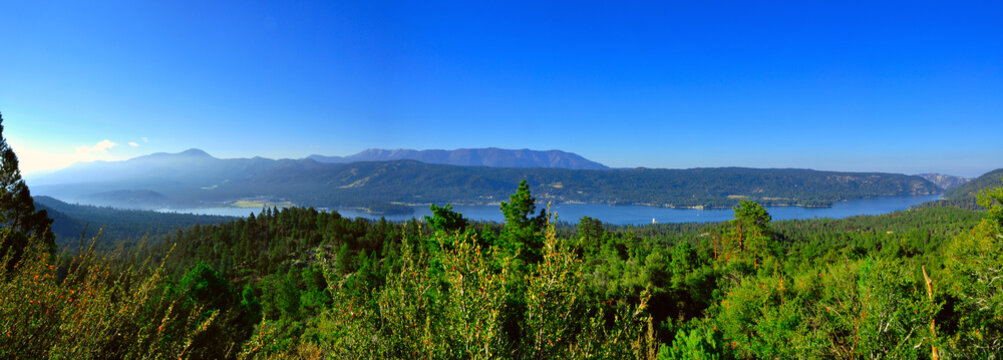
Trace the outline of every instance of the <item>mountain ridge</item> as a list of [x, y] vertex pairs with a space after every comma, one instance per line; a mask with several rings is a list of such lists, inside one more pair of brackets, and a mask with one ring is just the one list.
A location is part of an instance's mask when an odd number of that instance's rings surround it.
[[81, 166], [52, 174], [50, 180], [31, 184], [35, 194], [51, 196], [66, 201], [98, 205], [135, 208], [167, 207], [178, 208], [229, 206], [237, 202], [288, 202], [303, 206], [332, 207], [344, 206], [398, 210], [408, 204], [492, 204], [504, 201], [521, 179], [527, 179], [540, 201], [691, 208], [729, 208], [745, 198], [769, 206], [828, 206], [835, 201], [875, 197], [936, 194], [942, 190], [921, 177], [900, 174], [835, 172], [800, 169], [773, 169], [733, 168], [576, 170], [555, 168], [506, 168], [431, 164], [413, 160], [378, 161], [345, 163], [322, 163], [309, 159], [223, 159], [175, 155]]
[[957, 176], [935, 173], [924, 173], [918, 175], [940, 187], [941, 189], [948, 190], [954, 187], [962, 185], [972, 180], [972, 179]]
[[323, 163], [345, 163], [369, 161], [415, 160], [425, 163], [464, 166], [478, 166], [512, 168], [553, 168], [603, 170], [610, 168], [602, 164], [585, 158], [575, 153], [557, 150], [504, 149], [493, 147], [486, 148], [463, 148], [451, 150], [431, 149], [425, 150], [403, 149], [384, 149], [370, 148], [349, 156], [339, 156], [311, 155], [306, 158]]

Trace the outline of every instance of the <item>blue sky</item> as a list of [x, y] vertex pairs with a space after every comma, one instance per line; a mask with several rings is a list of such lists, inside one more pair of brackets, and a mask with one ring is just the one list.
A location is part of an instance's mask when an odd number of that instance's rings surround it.
[[720, 166], [782, 167], [915, 173], [933, 171], [972, 176], [1003, 166], [1003, 22], [1003, 2], [697, 1], [649, 2], [612, 1], [526, 2], [276, 2], [226, 1], [108, 2], [0, 2], [0, 109], [5, 119], [5, 135], [20, 156], [24, 171], [37, 173], [76, 161], [121, 159], [158, 151], [176, 152], [197, 146], [219, 157], [301, 157], [311, 154], [346, 155], [368, 148], [430, 148], [495, 147], [567, 150], [614, 167], [659, 167], [678, 168]]

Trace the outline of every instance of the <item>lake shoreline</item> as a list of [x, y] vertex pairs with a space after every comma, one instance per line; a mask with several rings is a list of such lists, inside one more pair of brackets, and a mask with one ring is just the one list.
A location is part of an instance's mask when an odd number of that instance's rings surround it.
[[[594, 218], [606, 223], [618, 225], [638, 225], [656, 223], [718, 222], [730, 220], [733, 214], [732, 208], [712, 209], [696, 209], [655, 207], [639, 205], [565, 204], [554, 204], [551, 210], [558, 215], [560, 221], [576, 223], [583, 216]], [[941, 198], [937, 195], [875, 198], [838, 201], [827, 207], [765, 206], [775, 220], [826, 218], [842, 218], [861, 215], [877, 215], [906, 209]], [[383, 218], [389, 221], [401, 222], [413, 219], [420, 219], [427, 215], [432, 215], [427, 205], [414, 205], [410, 214], [387, 215], [372, 214], [359, 207], [317, 208], [322, 211], [336, 211], [344, 217], [377, 220]], [[504, 220], [498, 205], [454, 205], [453, 209], [473, 221], [500, 222]], [[246, 217], [252, 212], [257, 214], [261, 209], [219, 207], [215, 208], [164, 209], [156, 211]], [[537, 209], [547, 209], [546, 204], [537, 204]]]

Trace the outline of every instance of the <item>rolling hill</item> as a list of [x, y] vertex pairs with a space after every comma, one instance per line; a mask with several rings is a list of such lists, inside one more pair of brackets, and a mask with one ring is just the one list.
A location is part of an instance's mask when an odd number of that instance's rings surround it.
[[968, 198], [973, 198], [984, 189], [991, 187], [998, 187], [1003, 186], [1003, 169], [996, 169], [980, 176], [962, 185], [953, 188], [946, 191], [944, 195], [945, 199], [954, 200]]
[[932, 173], [925, 173], [917, 175], [929, 181], [930, 181], [942, 189], [950, 189], [957, 186], [962, 185], [972, 180], [971, 179], [962, 177], [942, 174]]
[[933, 206], [950, 206], [973, 210], [982, 209], [977, 203], [977, 195], [987, 188], [994, 187], [1003, 187], [1003, 168], [991, 171], [976, 178], [964, 184], [946, 190], [942, 200], [934, 201], [924, 205]]
[[156, 154], [119, 162], [79, 164], [31, 183], [34, 193], [73, 202], [138, 209], [177, 208], [225, 206], [239, 200], [270, 202], [289, 201], [296, 205], [326, 207], [359, 207], [382, 211], [401, 209], [403, 204], [453, 203], [458, 204], [491, 204], [506, 200], [521, 179], [528, 179], [535, 196], [545, 202], [582, 203], [708, 208], [733, 206], [745, 198], [772, 206], [828, 206], [834, 201], [875, 197], [936, 194], [940, 191], [934, 184], [917, 176], [881, 173], [854, 173], [791, 169], [724, 168], [581, 170], [546, 168], [504, 168], [440, 165], [408, 160], [330, 164], [308, 159], [291, 160], [251, 159], [218, 159], [195, 149], [177, 154]]
[[71, 204], [46, 196], [35, 196], [34, 201], [37, 209], [46, 211], [53, 220], [52, 229], [56, 236], [56, 241], [61, 249], [76, 250], [80, 245], [81, 236], [87, 241], [100, 232], [97, 245], [102, 246], [113, 244], [131, 245], [138, 242], [148, 235], [155, 240], [161, 236], [174, 234], [177, 230], [187, 228], [197, 224], [203, 225], [216, 224], [235, 220], [235, 218], [222, 216], [197, 215], [135, 210], [125, 210], [103, 207]]

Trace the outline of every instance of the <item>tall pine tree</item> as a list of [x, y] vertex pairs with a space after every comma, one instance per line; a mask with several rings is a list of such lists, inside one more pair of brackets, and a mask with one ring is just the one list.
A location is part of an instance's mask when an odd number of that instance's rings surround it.
[[500, 208], [505, 218], [505, 224], [501, 235], [503, 246], [520, 252], [520, 258], [531, 263], [539, 261], [543, 244], [544, 229], [548, 220], [546, 210], [542, 209], [536, 214], [535, 198], [531, 195], [527, 181], [522, 179], [516, 192], [510, 196], [510, 202], [501, 202]]
[[17, 156], [7, 143], [3, 135], [3, 117], [0, 113], [0, 222], [4, 229], [0, 243], [0, 255], [10, 252], [14, 261], [19, 259], [28, 243], [28, 239], [34, 236], [51, 253], [55, 251], [54, 236], [50, 228], [52, 220], [48, 218], [46, 210], [36, 211], [33, 199], [26, 184], [20, 175]]

